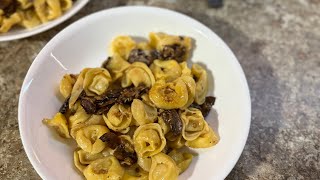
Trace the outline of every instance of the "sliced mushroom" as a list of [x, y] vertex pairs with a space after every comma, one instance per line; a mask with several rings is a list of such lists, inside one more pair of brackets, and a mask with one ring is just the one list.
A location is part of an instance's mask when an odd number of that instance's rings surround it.
[[195, 103], [191, 104], [190, 107], [193, 107], [199, 109], [202, 113], [202, 114], [205, 118], [209, 113], [211, 109], [215, 102], [216, 98], [212, 96], [208, 96], [205, 98], [205, 102], [203, 104], [199, 105]]
[[168, 45], [164, 46], [164, 47], [161, 52], [161, 54], [162, 58], [166, 60], [173, 59], [179, 62], [182, 62], [183, 60], [183, 58], [186, 53], [186, 49], [185, 47], [178, 44], [174, 44], [172, 45]]
[[66, 98], [64, 102], [60, 108], [59, 111], [60, 113], [65, 114], [67, 111], [69, 107], [69, 101], [70, 97], [69, 97], [67, 98]]
[[96, 112], [97, 108], [95, 103], [95, 99], [93, 98], [87, 97], [83, 97], [80, 99], [80, 103], [82, 107], [83, 107], [87, 114], [94, 114]]
[[168, 126], [169, 124], [170, 129], [175, 137], [181, 134], [182, 128], [182, 122], [178, 113], [175, 109], [171, 109], [169, 110], [164, 110], [161, 114], [161, 116], [164, 121]]
[[111, 132], [108, 132], [104, 134], [100, 137], [100, 140], [106, 143], [108, 147], [112, 148], [110, 149], [115, 149], [121, 144], [121, 140], [115, 133]]
[[116, 149], [114, 152], [114, 156], [119, 160], [122, 165], [126, 166], [130, 166], [136, 163], [137, 161], [137, 156], [133, 146], [130, 142], [123, 138], [121, 138], [121, 143]]

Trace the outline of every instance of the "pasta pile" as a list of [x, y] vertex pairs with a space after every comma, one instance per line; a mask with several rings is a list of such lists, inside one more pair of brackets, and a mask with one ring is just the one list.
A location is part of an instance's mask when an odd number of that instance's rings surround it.
[[55, 19], [59, 17], [66, 11], [71, 8], [73, 4], [73, 0], [0, 0], [0, 33], [5, 33], [9, 31], [14, 25], [19, 25], [25, 28], [29, 29], [41, 24]]
[[65, 100], [58, 113], [51, 119], [44, 119], [44, 123], [55, 128], [60, 135], [65, 138], [74, 138], [79, 147], [74, 151], [74, 163], [77, 168], [88, 180], [106, 179], [141, 180], [171, 180], [175, 179], [188, 168], [193, 158], [192, 154], [182, 150], [183, 147], [196, 148], [207, 148], [215, 145], [219, 140], [216, 134], [204, 119], [208, 114], [215, 101], [215, 97], [206, 97], [208, 86], [207, 71], [198, 64], [194, 64], [189, 68], [186, 62], [191, 50], [191, 39], [187, 37], [170, 35], [163, 33], [149, 33], [149, 42], [136, 43], [130, 36], [118, 36], [111, 43], [112, 56], [103, 63], [102, 67], [94, 68], [85, 68], [78, 75], [70, 74], [65, 74], [60, 83], [60, 92]]

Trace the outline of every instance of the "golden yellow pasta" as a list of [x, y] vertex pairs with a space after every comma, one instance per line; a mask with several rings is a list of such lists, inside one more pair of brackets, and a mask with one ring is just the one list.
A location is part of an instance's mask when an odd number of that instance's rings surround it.
[[[73, 4], [73, 0], [14, 0], [10, 1], [5, 1], [3, 5], [2, 9], [0, 9], [0, 33], [5, 33], [9, 31], [13, 26], [18, 25], [25, 28], [30, 29], [39, 25], [58, 18], [65, 12], [71, 8]], [[3, 14], [6, 14], [5, 18]]]
[[[178, 175], [186, 171], [192, 162], [193, 155], [186, 152], [187, 148], [206, 148], [214, 146], [219, 140], [218, 136], [204, 119], [208, 114], [215, 101], [215, 97], [206, 97], [208, 89], [207, 71], [198, 64], [194, 64], [189, 68], [186, 61], [190, 53], [191, 45], [191, 38], [183, 36], [177, 36], [160, 33], [150, 33], [150, 41], [136, 43], [130, 36], [118, 36], [111, 43], [111, 53], [107, 60], [103, 63], [101, 68], [85, 68], [78, 75], [66, 74], [61, 80], [59, 90], [65, 100], [58, 113], [51, 119], [45, 119], [44, 123], [55, 128], [62, 137], [73, 138], [78, 146], [73, 155], [74, 166], [80, 171], [87, 180], [107, 179], [114, 180], [177, 180]], [[43, 17], [49, 20], [49, 11], [53, 14], [52, 2], [48, 0], [38, 0], [37, 3], [42, 3], [48, 13]], [[67, 0], [60, 0], [60, 9], [64, 11], [71, 7], [71, 2]], [[32, 21], [32, 12], [25, 14], [31, 8], [19, 13], [25, 16], [19, 23], [28, 20]], [[20, 0], [27, 8], [27, 1]], [[2, 15], [0, 9], [0, 25]]]
[[100, 137], [101, 136], [110, 131], [105, 126], [99, 125], [92, 125], [88, 126], [78, 130], [75, 137], [76, 141], [80, 148], [89, 153], [94, 154], [101, 152], [105, 147], [105, 143], [103, 142], [99, 139]]
[[44, 119], [43, 122], [47, 124], [47, 125], [52, 127], [56, 129], [56, 130], [59, 134], [61, 136], [65, 138], [70, 138], [70, 136], [69, 132], [66, 118], [62, 113], [58, 112], [53, 118], [54, 119]]
[[124, 174], [124, 168], [122, 167], [121, 166], [118, 160], [113, 156], [109, 156], [101, 159], [98, 159], [89, 164], [83, 171], [83, 173], [87, 180], [121, 180]]
[[172, 81], [176, 79], [181, 76], [181, 68], [177, 61], [173, 60], [161, 61], [163, 60], [156, 60], [151, 64], [150, 68], [155, 77], [156, 80], [158, 80], [162, 79], [166, 81]]
[[114, 131], [118, 132], [127, 133], [128, 132], [130, 128], [129, 125], [130, 125], [133, 118], [132, 117], [131, 110], [130, 106], [116, 104], [112, 106], [106, 116], [104, 113], [103, 118], [109, 129], [111, 129]]
[[149, 180], [174, 180], [178, 178], [179, 173], [179, 169], [173, 159], [167, 155], [163, 153], [159, 153], [151, 157], [152, 160], [152, 164], [149, 173]]
[[146, 64], [139, 62], [135, 62], [129, 66], [126, 70], [121, 82], [122, 87], [128, 87], [132, 85], [132, 84], [136, 87], [140, 85], [144, 85], [148, 87], [150, 87], [154, 85], [155, 81], [154, 75]]
[[131, 105], [131, 111], [134, 119], [135, 125], [142, 125], [150, 123], [152, 123], [156, 120], [158, 116], [157, 112], [157, 108], [151, 106], [138, 99], [134, 99]]
[[138, 155], [142, 157], [152, 156], [162, 151], [166, 144], [166, 140], [164, 136], [161, 128], [159, 124], [155, 123], [149, 123], [151, 124], [147, 124], [139, 126], [136, 130], [134, 134], [134, 139], [133, 137], [134, 142], [135, 150]]
[[183, 107], [188, 101], [188, 90], [186, 84], [180, 79], [175, 80], [177, 81], [167, 83], [163, 80], [160, 80], [156, 82], [154, 86], [152, 86], [149, 92], [149, 96], [151, 100], [158, 108], [167, 109], [174, 109]]
[[191, 164], [193, 156], [191, 153], [181, 152], [178, 151], [174, 149], [174, 150], [171, 151], [168, 155], [174, 160], [176, 164], [179, 169], [179, 174], [183, 173], [189, 166]]
[[201, 66], [197, 64], [193, 64], [192, 69], [192, 73], [195, 78], [196, 76], [196, 89], [195, 102], [199, 104], [203, 104], [208, 91], [208, 83], [207, 74], [206, 70], [201, 67]]

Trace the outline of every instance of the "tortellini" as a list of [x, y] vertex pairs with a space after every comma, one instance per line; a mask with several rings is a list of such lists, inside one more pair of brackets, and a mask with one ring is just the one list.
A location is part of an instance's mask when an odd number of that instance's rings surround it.
[[195, 102], [198, 104], [203, 104], [208, 91], [208, 83], [207, 74], [206, 70], [201, 67], [201, 66], [197, 64], [193, 64], [192, 69], [192, 73], [193, 75], [196, 79], [196, 89]]
[[[191, 45], [191, 38], [187, 37], [170, 35], [162, 33], [150, 33], [150, 42], [136, 42], [128, 36], [121, 36], [114, 39], [111, 45], [111, 53], [107, 59], [100, 68], [85, 68], [78, 74], [65, 74], [61, 80], [59, 89], [64, 101], [57, 114], [51, 119], [45, 119], [44, 122], [49, 126], [53, 126], [62, 137], [74, 139], [78, 145], [73, 155], [74, 166], [89, 180], [103, 179], [118, 180], [172, 180], [177, 179], [178, 175], [186, 171], [192, 162], [193, 155], [187, 152], [188, 148], [205, 148], [214, 146], [219, 141], [219, 137], [203, 118], [209, 113], [211, 107], [214, 103], [215, 97], [206, 97], [208, 89], [207, 71], [199, 65], [195, 64], [190, 68], [185, 60], [189, 57]], [[61, 10], [70, 8], [71, 4], [70, 0], [59, 0]], [[47, 18], [50, 8], [46, 0], [37, 0], [45, 4], [44, 8], [48, 10]], [[3, 13], [0, 9], [0, 26]], [[27, 7], [27, 2], [23, 0], [18, 0], [25, 3]]]
[[67, 138], [70, 138], [67, 122], [66, 117], [60, 112], [56, 114], [53, 119], [44, 119], [44, 123], [45, 123], [50, 126], [56, 129], [60, 136]]
[[149, 180], [176, 180], [179, 174], [179, 169], [173, 159], [167, 155], [163, 153], [159, 153], [151, 157], [152, 159], [152, 164], [149, 173]]
[[57, 17], [61, 16], [62, 10], [61, 11], [60, 1], [48, 0], [34, 0], [34, 7], [37, 14], [42, 22], [46, 22], [50, 20], [56, 19]]
[[91, 96], [96, 95], [100, 95], [104, 93], [107, 90], [110, 83], [112, 79], [110, 74], [107, 69], [101, 68], [91, 68], [93, 69], [89, 69], [85, 75], [83, 82], [83, 87], [87, 95]]
[[147, 124], [139, 126], [136, 130], [134, 134], [134, 138], [133, 139], [136, 153], [140, 156], [143, 157], [152, 156], [162, 151], [165, 146], [166, 142], [166, 140], [161, 129], [160, 125], [156, 123], [149, 123], [151, 124]]
[[189, 108], [180, 113], [181, 118], [183, 125], [182, 131], [182, 135], [185, 140], [190, 141], [194, 140], [201, 135], [204, 130], [206, 125], [206, 123], [202, 115], [201, 111], [195, 108]]
[[177, 61], [173, 60], [161, 61], [163, 60], [156, 60], [151, 64], [150, 68], [155, 77], [156, 80], [163, 79], [166, 81], [172, 81], [181, 76], [181, 68]]
[[188, 101], [188, 90], [186, 84], [180, 79], [175, 80], [177, 81], [166, 83], [165, 81], [161, 80], [157, 81], [154, 86], [153, 85], [149, 92], [149, 96], [151, 100], [158, 108], [167, 109], [171, 109], [180, 108], [186, 105]]
[[83, 171], [83, 173], [87, 180], [118, 180], [122, 179], [123, 176], [125, 171], [123, 167], [121, 166], [119, 162], [113, 155], [100, 159], [98, 159], [89, 164]]
[[104, 113], [103, 117], [108, 127], [109, 128], [113, 130], [119, 132], [126, 133], [128, 132], [130, 128], [129, 125], [130, 125], [133, 118], [131, 113], [131, 109], [130, 106], [120, 105], [121, 104], [116, 104], [112, 106], [106, 116]]
[[69, 97], [71, 95], [72, 89], [76, 81], [76, 78], [73, 76], [69, 74], [65, 74], [67, 75], [64, 75], [60, 83], [60, 87], [59, 87], [61, 95], [65, 98]]
[[[173, 59], [172, 58], [180, 62], [182, 61], [186, 61], [187, 60], [189, 56], [189, 52], [191, 48], [191, 38], [182, 36], [178, 36], [170, 35], [163, 33], [153, 33], [153, 32], [149, 34], [150, 44], [150, 45], [158, 50], [158, 51], [163, 52], [166, 47], [172, 47], [173, 49], [177, 47], [179, 47], [179, 51], [177, 53], [170, 51], [169, 52], [169, 56], [166, 56], [171, 59]], [[163, 53], [166, 54], [166, 52]]]
[[179, 169], [179, 174], [183, 173], [189, 166], [191, 164], [193, 156], [191, 153], [181, 152], [180, 152], [176, 150], [172, 150], [168, 155], [169, 156], [175, 161], [177, 166]]
[[[25, 28], [29, 29], [39, 25], [55, 19], [59, 18], [63, 13], [71, 8], [73, 4], [73, 0], [12, 0], [8, 1], [5, 1], [2, 3], [4, 7], [1, 7], [0, 12], [0, 33], [4, 33], [9, 31], [14, 25], [19, 25]], [[6, 12], [6, 17], [3, 16], [5, 10]]]
[[124, 70], [126, 70], [130, 65], [130, 63], [129, 63], [122, 58], [121, 57], [120, 55], [116, 54], [114, 56], [109, 58], [106, 63], [105, 68], [107, 68], [110, 72], [112, 76], [113, 80], [114, 81], [122, 77], [123, 75]]
[[76, 138], [77, 143], [81, 149], [92, 154], [95, 154], [100, 152], [105, 148], [106, 144], [99, 139], [102, 135], [110, 131], [105, 126], [99, 125], [90, 125], [78, 130], [76, 133], [75, 140]]
[[134, 124], [137, 125], [142, 125], [150, 123], [153, 123], [157, 118], [158, 117], [157, 110], [156, 108], [149, 105], [138, 99], [134, 99], [131, 105], [131, 111], [134, 119], [136, 123]]
[[135, 164], [131, 166], [130, 167], [125, 169], [125, 173], [123, 177], [121, 178], [124, 180], [148, 180], [148, 172], [144, 171], [138, 164]]
[[113, 54], [117, 54], [121, 56], [124, 59], [128, 59], [128, 57], [132, 49], [134, 49], [136, 47], [136, 43], [135, 42], [131, 37], [127, 36], [118, 36], [112, 41], [111, 46], [111, 50]]
[[139, 62], [134, 62], [125, 70], [123, 78], [121, 83], [122, 87], [128, 87], [133, 84], [136, 87], [140, 85], [144, 85], [148, 87], [154, 86], [155, 80], [154, 76], [149, 68], [146, 64]]
[[201, 135], [194, 140], [190, 141], [187, 141], [185, 145], [192, 148], [206, 148], [211, 147], [217, 144], [218, 143], [219, 139], [215, 132], [213, 131], [211, 127], [210, 128], [206, 122], [206, 124], [205, 129]]

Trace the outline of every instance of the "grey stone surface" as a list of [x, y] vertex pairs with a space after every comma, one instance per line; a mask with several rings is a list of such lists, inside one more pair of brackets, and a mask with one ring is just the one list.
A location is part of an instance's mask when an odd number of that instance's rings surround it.
[[244, 150], [238, 162], [227, 179], [320, 179], [320, 173], [320, 35], [320, 0], [266, 0], [262, 1], [246, 0], [226, 0], [222, 9], [209, 9], [205, 0], [200, 0], [115, 0], [109, 1], [93, 0], [76, 15], [64, 23], [46, 32], [25, 39], [0, 43], [0, 138], [0, 179], [40, 179], [27, 159], [20, 140], [17, 118], [18, 98], [23, 79], [34, 58], [44, 45], [57, 33], [69, 24], [82, 17], [96, 11], [122, 5], [150, 5], [164, 7], [184, 13], [200, 21], [209, 27], [220, 36], [231, 48], [238, 58], [245, 72], [250, 87], [252, 102], [252, 122], [249, 137]]

